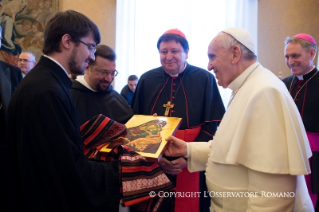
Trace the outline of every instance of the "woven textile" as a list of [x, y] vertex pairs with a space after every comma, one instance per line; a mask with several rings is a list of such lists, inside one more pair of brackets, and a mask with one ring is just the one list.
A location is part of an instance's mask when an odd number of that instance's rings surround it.
[[174, 191], [174, 185], [169, 180], [157, 163], [147, 161], [144, 157], [133, 151], [125, 145], [116, 145], [112, 150], [107, 157], [100, 155], [99, 150], [109, 142], [126, 132], [125, 126], [100, 114], [83, 124], [80, 129], [83, 143], [84, 153], [88, 159], [103, 161], [118, 161], [120, 166], [120, 173], [119, 173], [121, 185], [120, 191], [121, 193], [120, 201], [123, 206], [132, 206], [132, 205], [142, 211], [150, 211], [154, 212], [158, 211], [165, 202], [170, 199], [159, 197], [158, 195], [168, 191]]

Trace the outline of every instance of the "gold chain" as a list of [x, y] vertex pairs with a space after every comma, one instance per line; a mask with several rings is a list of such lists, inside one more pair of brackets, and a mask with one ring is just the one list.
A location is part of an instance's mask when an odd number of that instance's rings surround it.
[[[309, 81], [319, 72], [317, 71], [313, 76], [306, 81], [303, 85], [296, 93], [295, 97], [293, 98], [294, 102], [298, 94]], [[295, 76], [294, 76], [291, 82], [289, 90], [291, 92], [292, 83], [293, 83]]]

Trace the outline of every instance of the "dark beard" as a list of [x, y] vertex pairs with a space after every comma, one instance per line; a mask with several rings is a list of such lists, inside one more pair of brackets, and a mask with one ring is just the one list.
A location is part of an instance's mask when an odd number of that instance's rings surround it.
[[97, 90], [98, 92], [107, 93], [109, 89], [109, 88], [111, 85], [110, 83], [106, 90], [103, 90], [99, 84], [97, 86]]
[[72, 52], [71, 57], [68, 63], [68, 64], [71, 74], [82, 75], [84, 75], [85, 71], [85, 68], [81, 68], [80, 66], [78, 67], [77, 68], [75, 60], [76, 54], [76, 48], [74, 48]]

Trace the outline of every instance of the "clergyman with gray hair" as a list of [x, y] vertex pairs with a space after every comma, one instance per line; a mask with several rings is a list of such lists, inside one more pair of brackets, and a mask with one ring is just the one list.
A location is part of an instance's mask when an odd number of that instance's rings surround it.
[[313, 155], [310, 159], [311, 174], [305, 176], [306, 181], [308, 188], [309, 194], [312, 200], [314, 207], [316, 207], [316, 211], [319, 211], [319, 203], [317, 198], [319, 191], [319, 118], [319, 114], [318, 110], [319, 106], [319, 77], [318, 70], [314, 64], [314, 59], [316, 56], [317, 48], [317, 44], [314, 38], [308, 34], [301, 33], [292, 37], [288, 37], [285, 41], [285, 57], [286, 63], [292, 74], [292, 75], [284, 79], [283, 80], [299, 111], [308, 136], [309, 142]]

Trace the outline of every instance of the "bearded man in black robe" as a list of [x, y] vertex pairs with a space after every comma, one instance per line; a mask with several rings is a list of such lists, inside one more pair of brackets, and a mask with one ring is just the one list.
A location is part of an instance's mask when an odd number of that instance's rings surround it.
[[86, 74], [83, 76], [78, 76], [74, 82], [70, 91], [76, 106], [78, 118], [81, 125], [97, 115], [102, 114], [120, 123], [124, 124], [133, 116], [133, 112], [131, 108], [122, 96], [118, 92], [114, 90], [111, 84], [118, 73], [116, 70], [116, 55], [113, 49], [108, 46], [99, 44], [96, 48], [95, 57], [95, 61], [90, 61], [88, 67], [86, 67]]
[[100, 42], [100, 33], [98, 27], [88, 18], [82, 14], [74, 11], [69, 10], [64, 12], [58, 12], [47, 24], [44, 34], [44, 44], [43, 49], [44, 55], [30, 73], [21, 81], [14, 94], [9, 105], [8, 118], [8, 138], [4, 148], [6, 161], [5, 166], [6, 182], [1, 182], [8, 187], [6, 193], [9, 200], [7, 209], [13, 211], [118, 211], [119, 201], [119, 170], [117, 162], [101, 162], [88, 160], [84, 155], [80, 131], [80, 126], [77, 118], [75, 105], [69, 92], [72, 84], [68, 74], [83, 74], [89, 62], [94, 59], [95, 46]]

